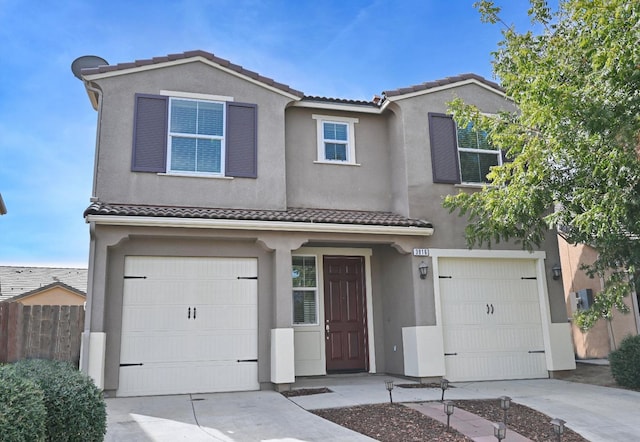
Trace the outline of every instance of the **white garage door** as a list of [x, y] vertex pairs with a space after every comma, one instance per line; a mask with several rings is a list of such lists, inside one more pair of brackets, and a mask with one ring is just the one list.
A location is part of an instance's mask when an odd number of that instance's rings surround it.
[[250, 258], [130, 257], [125, 258], [122, 329], [118, 396], [127, 396], [253, 390], [259, 389], [257, 374], [257, 260]]
[[439, 263], [439, 274], [444, 342], [446, 378], [453, 381], [540, 378], [548, 377], [546, 366], [536, 274], [535, 260], [478, 259], [440, 258]]

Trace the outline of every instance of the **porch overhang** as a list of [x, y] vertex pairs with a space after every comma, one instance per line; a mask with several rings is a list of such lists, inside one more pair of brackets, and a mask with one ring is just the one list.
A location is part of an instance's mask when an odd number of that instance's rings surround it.
[[344, 224], [265, 221], [230, 220], [208, 219], [192, 219], [165, 217], [148, 217], [105, 215], [86, 215], [86, 221], [98, 225], [150, 227], [196, 228], [207, 229], [234, 230], [282, 231], [291, 232], [340, 233], [390, 235], [417, 236], [432, 236], [434, 229], [430, 227], [408, 227]]
[[224, 230], [298, 232], [364, 234], [426, 237], [433, 235], [433, 226], [428, 221], [411, 219], [389, 212], [336, 210], [328, 209], [306, 209], [268, 210], [195, 208], [119, 205], [112, 205], [104, 203], [93, 203], [85, 212], [85, 220], [96, 225], [209, 229]]

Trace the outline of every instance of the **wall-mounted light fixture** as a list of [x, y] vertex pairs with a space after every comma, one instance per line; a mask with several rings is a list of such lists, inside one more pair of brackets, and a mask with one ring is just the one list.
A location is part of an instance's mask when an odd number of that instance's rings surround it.
[[558, 280], [561, 276], [562, 272], [560, 265], [556, 264], [552, 267], [551, 271], [552, 273], [552, 277], [554, 280]]
[[426, 279], [426, 278], [428, 274], [428, 264], [423, 261], [418, 265], [419, 274], [421, 279]]

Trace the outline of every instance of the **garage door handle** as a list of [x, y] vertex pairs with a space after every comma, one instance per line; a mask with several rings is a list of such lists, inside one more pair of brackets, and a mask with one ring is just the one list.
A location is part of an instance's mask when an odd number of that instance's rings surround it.
[[196, 307], [194, 307], [193, 310], [193, 318], [195, 321], [196, 317]]
[[238, 363], [243, 362], [258, 362], [258, 359], [242, 359], [237, 360]]
[[529, 354], [538, 353], [545, 353], [545, 350], [532, 350], [528, 351]]
[[486, 304], [487, 312], [485, 313], [489, 314], [490, 310], [489, 304]]
[[[494, 312], [494, 307], [492, 303], [491, 305], [491, 313], [493, 316]], [[194, 316], [195, 318], [195, 314], [194, 312]]]
[[121, 362], [120, 367], [123, 367], [138, 366], [142, 366], [144, 364], [142, 363], [122, 363]]
[[445, 356], [455, 356], [458, 354], [456, 353], [444, 353]]
[[188, 311], [188, 319], [190, 319], [191, 315], [191, 309], [189, 306]]

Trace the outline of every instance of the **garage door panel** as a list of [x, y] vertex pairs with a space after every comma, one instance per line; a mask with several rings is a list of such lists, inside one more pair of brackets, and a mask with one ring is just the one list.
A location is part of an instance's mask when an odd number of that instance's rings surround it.
[[524, 275], [531, 276], [536, 276], [535, 264], [533, 260], [521, 259], [444, 259], [439, 262], [440, 273], [443, 275], [452, 275], [458, 278], [465, 278], [477, 281], [487, 280], [491, 281], [518, 280]]
[[230, 304], [251, 304], [254, 300], [253, 289], [258, 286], [256, 282], [250, 282], [235, 279], [200, 281], [186, 281], [166, 280], [148, 278], [144, 280], [125, 280], [125, 291], [127, 295], [124, 305], [147, 305], [151, 303], [163, 305], [186, 305], [201, 302], [221, 305]]
[[[178, 363], [149, 364], [145, 366], [123, 367], [120, 371], [120, 385], [119, 390], [126, 391], [128, 396], [174, 394], [183, 394], [186, 390], [195, 393], [253, 390], [260, 389], [257, 380], [257, 363], [213, 362], [205, 364], [199, 362], [190, 364]], [[171, 380], [179, 380], [179, 382], [171, 382]]]
[[[144, 394], [187, 393], [257, 389], [257, 280], [257, 260], [252, 258], [125, 257], [125, 274], [136, 277], [125, 279], [123, 301], [121, 358], [120, 379], [117, 395], [124, 396]], [[215, 382], [209, 379], [211, 372], [215, 373]]]
[[468, 353], [480, 353], [486, 351], [537, 351], [545, 348], [537, 328], [528, 328], [503, 330], [483, 327], [469, 328], [460, 329], [444, 329], [445, 341], [444, 349], [446, 353], [455, 353], [459, 354]]
[[544, 347], [537, 281], [528, 278], [536, 276], [535, 260], [527, 260], [441, 258], [438, 262], [440, 274], [448, 277], [439, 280], [445, 358], [446, 376], [451, 380], [479, 380], [547, 377], [546, 361], [542, 352]]
[[473, 303], [454, 303], [448, 304], [448, 308], [443, 310], [442, 319], [443, 317], [443, 323], [452, 325], [463, 324], [467, 325], [478, 324], [484, 324], [488, 319], [488, 315], [486, 312], [486, 303]]
[[448, 379], [458, 381], [495, 380], [516, 379], [539, 378], [542, 371], [546, 372], [546, 362], [543, 354], [531, 354], [519, 352], [504, 352], [474, 354], [449, 356], [445, 357], [445, 367]]
[[[183, 257], [126, 256], [125, 275], [144, 276], [151, 279], [156, 278], [168, 280], [173, 279], [181, 280], [200, 279], [204, 276], [210, 279], [229, 278], [229, 275], [248, 276], [256, 276], [257, 268], [257, 261], [244, 258], [221, 258], [209, 257], [205, 258]], [[251, 274], [243, 275], [244, 271]]]
[[175, 362], [182, 361], [188, 362], [197, 361], [218, 361], [244, 359], [257, 359], [257, 343], [254, 330], [229, 332], [224, 330], [218, 333], [194, 334], [190, 332], [179, 334], [174, 332], [156, 333], [138, 333], [129, 337], [121, 344], [121, 363]]

